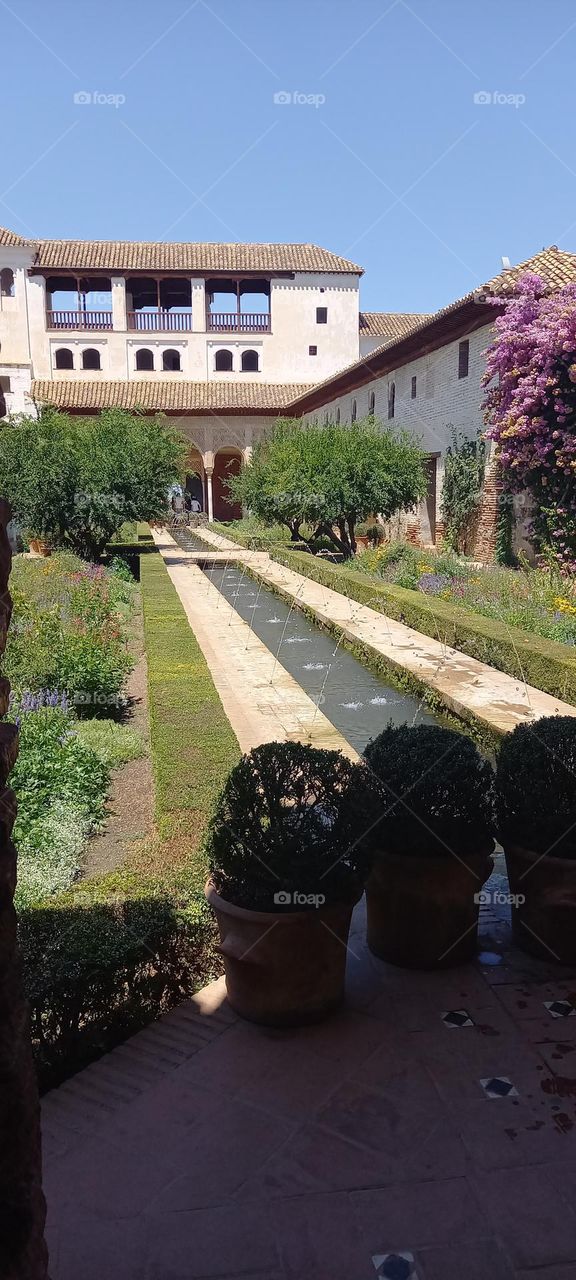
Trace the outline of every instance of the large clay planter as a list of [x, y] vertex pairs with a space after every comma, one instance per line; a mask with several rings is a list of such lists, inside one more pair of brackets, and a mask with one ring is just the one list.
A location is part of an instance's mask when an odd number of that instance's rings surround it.
[[576, 860], [541, 855], [508, 843], [505, 850], [510, 892], [518, 900], [511, 910], [514, 941], [524, 950], [546, 960], [572, 965], [576, 964]]
[[29, 543], [29, 548], [32, 553], [46, 557], [51, 555], [51, 547], [41, 539], [31, 539]]
[[348, 937], [354, 902], [329, 905], [291, 913], [275, 913], [249, 910], [222, 899], [209, 880], [205, 890], [207, 899], [215, 913], [220, 934], [220, 951], [224, 958], [228, 1000], [232, 1008], [244, 1018], [257, 1023], [274, 1026], [292, 1026], [318, 1021], [337, 1008], [343, 1001]]
[[367, 942], [372, 953], [398, 966], [425, 970], [455, 966], [471, 960], [476, 953], [479, 904], [474, 900], [492, 871], [491, 847], [479, 853], [462, 852], [461, 859], [449, 855], [438, 857], [415, 857], [383, 852], [377, 856], [366, 888], [367, 906]]

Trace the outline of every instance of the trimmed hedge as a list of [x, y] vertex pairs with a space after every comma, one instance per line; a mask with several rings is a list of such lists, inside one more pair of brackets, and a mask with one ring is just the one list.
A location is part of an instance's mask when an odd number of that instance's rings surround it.
[[236, 530], [233, 524], [227, 525], [216, 521], [208, 523], [207, 528], [214, 532], [247, 549], [262, 551], [270, 551], [277, 548], [282, 548], [286, 545], [298, 548], [307, 546], [304, 542], [300, 543], [290, 543], [288, 538], [285, 543], [279, 542], [276, 534], [249, 534], [242, 530]]
[[373, 581], [363, 573], [345, 565], [336, 565], [306, 554], [284, 549], [276, 546], [269, 551], [272, 559], [316, 581], [405, 624], [422, 633], [554, 696], [576, 705], [576, 651], [565, 645], [521, 630], [434, 597], [395, 585]]
[[156, 783], [157, 835], [142, 861], [103, 876], [78, 882], [70, 890], [20, 914], [19, 925], [40, 1087], [50, 1089], [196, 991], [222, 970], [214, 949], [216, 931], [202, 891], [207, 869], [200, 848], [211, 807], [240, 751], [203, 658], [161, 557], [144, 556], [141, 564], [145, 641], [148, 659], [152, 761]]

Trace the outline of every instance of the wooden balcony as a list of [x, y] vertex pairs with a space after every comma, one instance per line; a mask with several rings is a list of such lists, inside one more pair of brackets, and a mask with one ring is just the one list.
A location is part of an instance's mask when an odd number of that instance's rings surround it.
[[128, 322], [128, 329], [140, 332], [187, 332], [192, 331], [192, 314], [188, 311], [180, 311], [160, 309], [148, 312], [143, 310], [131, 311], [127, 312]]
[[206, 326], [207, 331], [221, 333], [270, 333], [270, 313], [229, 312], [231, 313], [208, 313]]
[[81, 330], [85, 331], [106, 330], [112, 330], [113, 326], [112, 311], [68, 310], [48, 310], [46, 314], [47, 329], [56, 330]]

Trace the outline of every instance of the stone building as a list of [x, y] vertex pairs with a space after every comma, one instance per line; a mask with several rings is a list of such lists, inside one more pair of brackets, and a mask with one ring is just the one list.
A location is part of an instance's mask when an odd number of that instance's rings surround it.
[[[442, 533], [440, 511], [444, 461], [453, 428], [472, 438], [483, 428], [481, 379], [499, 305], [525, 270], [537, 272], [555, 289], [576, 278], [576, 255], [550, 247], [433, 314], [361, 312], [359, 289], [362, 267], [312, 244], [223, 244], [29, 240], [0, 229], [0, 413], [34, 412], [43, 403], [86, 415], [110, 406], [167, 414], [190, 440], [188, 485], [210, 517], [231, 518], [240, 513], [225, 502], [224, 478], [248, 460], [254, 442], [281, 414], [309, 421], [350, 421], [370, 414], [412, 432], [428, 453], [428, 495], [407, 523], [409, 535], [432, 545]], [[489, 558], [494, 543], [499, 484], [489, 465], [475, 553]]]

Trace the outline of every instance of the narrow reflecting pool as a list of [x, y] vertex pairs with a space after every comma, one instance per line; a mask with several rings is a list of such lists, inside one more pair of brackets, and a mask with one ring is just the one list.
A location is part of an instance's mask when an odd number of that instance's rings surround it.
[[248, 576], [241, 565], [214, 563], [203, 568], [209, 579], [259, 638], [320, 708], [323, 713], [358, 752], [391, 721], [395, 724], [435, 723], [435, 718], [412, 696], [403, 694], [383, 681], [344, 649], [339, 642], [310, 621], [302, 612], [286, 603], [266, 587]]

